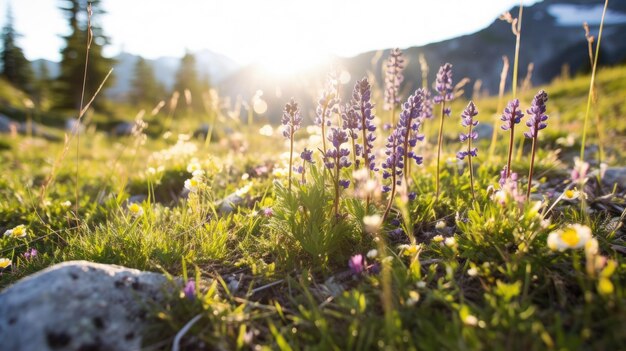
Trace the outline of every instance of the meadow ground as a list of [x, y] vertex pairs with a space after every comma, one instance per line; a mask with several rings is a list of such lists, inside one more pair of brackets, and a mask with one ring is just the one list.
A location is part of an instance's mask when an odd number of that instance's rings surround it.
[[[182, 341], [190, 349], [437, 349], [620, 349], [626, 340], [626, 249], [624, 223], [626, 172], [618, 169], [626, 159], [626, 67], [602, 68], [597, 78], [598, 105], [591, 111], [585, 162], [578, 160], [590, 77], [558, 80], [546, 87], [548, 126], [539, 133], [531, 199], [525, 199], [531, 153], [529, 139], [522, 144], [531, 101], [539, 86], [519, 94], [525, 116], [517, 127], [510, 169], [519, 176], [499, 182], [508, 155], [509, 133], [502, 130], [497, 98], [475, 100], [480, 124], [497, 128], [497, 143], [490, 155], [491, 133], [476, 140], [478, 155], [474, 159], [473, 197], [467, 163], [454, 155], [466, 145], [458, 142], [462, 112], [468, 102], [456, 98], [445, 121], [440, 196], [436, 198], [438, 110], [420, 126], [426, 138], [414, 147], [424, 163], [409, 167], [409, 180], [396, 188], [388, 215], [384, 216], [390, 194], [379, 191], [390, 182], [378, 171], [354, 173], [358, 155], [323, 160], [320, 127], [304, 127], [294, 132], [294, 167], [303, 166], [305, 175], [294, 172], [289, 186], [290, 140], [283, 138], [281, 127], [243, 124], [220, 113], [176, 119], [166, 132], [167, 107], [155, 115], [148, 114], [131, 137], [113, 137], [99, 130], [97, 114], [81, 135], [64, 144], [61, 130], [50, 129], [61, 141], [5, 135], [0, 140], [0, 231], [9, 233], [0, 239], [0, 257], [5, 267], [0, 274], [0, 289], [55, 263], [71, 260], [87, 260], [182, 276], [185, 284], [150, 311], [151, 327], [143, 342], [148, 349], [168, 349], [175, 334], [197, 315], [201, 316]], [[382, 123], [390, 117], [382, 108], [382, 92], [374, 86], [376, 139], [373, 144], [376, 168], [383, 168], [385, 141], [392, 131], [382, 131]], [[193, 136], [194, 127], [208, 119], [217, 122], [209, 140]], [[602, 178], [608, 168], [622, 185], [614, 186]], [[313, 151], [311, 164], [299, 158], [304, 148]], [[340, 180], [351, 181], [344, 190]], [[339, 115], [329, 114], [334, 125]], [[326, 128], [326, 136], [339, 133]], [[343, 145], [353, 152], [349, 141]]]

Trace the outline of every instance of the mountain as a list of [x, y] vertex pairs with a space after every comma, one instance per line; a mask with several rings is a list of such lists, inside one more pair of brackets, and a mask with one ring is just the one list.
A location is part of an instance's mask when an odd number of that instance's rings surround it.
[[[218, 84], [226, 77], [239, 69], [239, 65], [231, 59], [223, 55], [207, 50], [203, 50], [198, 52], [194, 53], [198, 72], [201, 79], [209, 79], [212, 84]], [[114, 73], [115, 77], [114, 83], [105, 93], [107, 97], [116, 100], [124, 100], [130, 89], [131, 82], [134, 72], [134, 66], [139, 57], [138, 55], [122, 52], [115, 57]], [[180, 58], [172, 57], [162, 57], [155, 59], [145, 59], [153, 67], [157, 80], [164, 84], [168, 90], [174, 85], [176, 73], [180, 64]], [[39, 74], [41, 62], [47, 66], [49, 73], [52, 78], [58, 76], [59, 72], [59, 63], [41, 59], [32, 62], [36, 74]]]
[[[589, 70], [589, 60], [582, 22], [586, 20], [589, 24], [593, 35], [597, 35], [602, 11], [603, 1], [596, 1], [591, 5], [589, 0], [546, 0], [523, 9], [519, 78], [519, 83], [525, 78], [528, 64], [532, 62], [534, 66], [532, 81], [535, 85], [549, 82], [562, 73], [563, 65], [568, 65], [572, 73]], [[421, 85], [421, 72], [418, 60], [420, 54], [424, 55], [430, 67], [428, 78], [429, 86], [435, 78], [438, 67], [445, 62], [452, 62], [455, 82], [466, 76], [472, 83], [481, 78], [483, 89], [497, 95], [503, 55], [509, 56], [512, 68], [515, 43], [510, 24], [496, 18], [489, 26], [475, 33], [419, 47], [411, 47], [403, 50], [408, 62], [403, 85], [404, 96]], [[312, 115], [317, 96], [311, 96], [311, 86], [319, 87], [330, 67], [320, 67], [280, 80], [273, 79], [254, 66], [244, 68], [226, 79], [219, 85], [221, 92], [231, 96], [241, 95], [247, 100], [258, 90], [262, 90], [269, 106], [267, 114], [274, 120], [280, 117], [282, 107], [289, 97], [293, 96], [302, 103], [305, 114]], [[604, 66], [626, 61], [626, 0], [609, 3], [601, 45], [599, 60]], [[388, 50], [372, 51], [350, 58], [336, 58], [334, 66], [351, 74], [351, 80], [344, 86], [343, 97], [348, 95], [354, 82], [370, 72], [375, 76], [378, 84], [382, 84], [382, 66], [389, 52]], [[512, 16], [517, 17], [519, 7], [510, 9]], [[511, 67], [506, 89], [511, 89]]]

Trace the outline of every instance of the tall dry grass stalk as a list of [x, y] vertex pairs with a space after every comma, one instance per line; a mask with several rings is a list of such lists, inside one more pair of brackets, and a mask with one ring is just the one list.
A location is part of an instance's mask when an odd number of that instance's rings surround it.
[[499, 91], [496, 112], [494, 115], [494, 125], [489, 152], [489, 160], [493, 157], [497, 140], [498, 134], [498, 129], [496, 126], [499, 120], [500, 114], [503, 108], [504, 94], [509, 67], [509, 60], [507, 56], [502, 56], [503, 65], [500, 77]]
[[[594, 86], [592, 97], [592, 106], [595, 112], [596, 128], [598, 138], [599, 152], [599, 162], [602, 163], [604, 159], [604, 131], [602, 127], [602, 122], [600, 114], [597, 108], [597, 91]], [[588, 44], [588, 53], [590, 61], [590, 66], [593, 67], [594, 63], [593, 44], [595, 39], [593, 35], [591, 35], [587, 22], [583, 23], [583, 27], [585, 31], [585, 37]]]
[[589, 113], [590, 113], [594, 93], [595, 79], [599, 54], [600, 45], [602, 36], [603, 26], [608, 5], [608, 0], [605, 0], [602, 16], [600, 24], [598, 36], [598, 40], [596, 46], [595, 55], [593, 58], [592, 72], [591, 76], [588, 96], [585, 115], [584, 119], [582, 139], [580, 154], [580, 160], [584, 162], [585, 151], [587, 130]]

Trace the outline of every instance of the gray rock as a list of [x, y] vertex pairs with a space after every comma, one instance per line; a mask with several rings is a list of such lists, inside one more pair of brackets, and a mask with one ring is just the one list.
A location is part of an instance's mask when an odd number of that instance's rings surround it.
[[487, 123], [483, 123], [481, 122], [476, 126], [474, 130], [477, 132], [478, 136], [478, 140], [491, 140], [493, 132], [494, 132], [494, 128], [491, 124]]
[[67, 120], [66, 119], [65, 128], [68, 133], [75, 134], [80, 134], [84, 133], [85, 129], [85, 128], [84, 124], [77, 119], [73, 118], [71, 118]]
[[14, 128], [17, 132], [19, 130], [20, 126], [18, 122], [12, 120], [8, 117], [4, 115], [0, 114], [0, 133], [10, 133]]
[[166, 277], [160, 274], [140, 271], [119, 266], [100, 264], [83, 261], [71, 261], [55, 265], [21, 280], [0, 293], [0, 331], [1, 349], [17, 351], [22, 350], [140, 350], [142, 330], [146, 323], [147, 304], [161, 299], [165, 290], [169, 286]]
[[616, 184], [621, 188], [626, 188], [626, 167], [613, 167], [606, 169], [602, 181], [605, 186], [612, 187]]
[[134, 123], [130, 122], [122, 122], [118, 124], [117, 124], [111, 133], [115, 136], [128, 136], [132, 135], [132, 131], [134, 126]]
[[218, 209], [221, 214], [228, 214], [234, 212], [234, 210], [242, 204], [244, 200], [243, 198], [234, 193], [229, 195], [220, 202], [218, 206], [219, 206]]

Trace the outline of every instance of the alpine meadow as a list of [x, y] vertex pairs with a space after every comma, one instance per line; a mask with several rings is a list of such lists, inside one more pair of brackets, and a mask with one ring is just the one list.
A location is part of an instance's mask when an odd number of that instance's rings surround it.
[[362, 1], [333, 2], [156, 0], [1, 0], [0, 93], [0, 350], [553, 350], [621, 350], [626, 342], [626, 3], [615, 0]]

